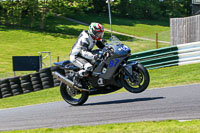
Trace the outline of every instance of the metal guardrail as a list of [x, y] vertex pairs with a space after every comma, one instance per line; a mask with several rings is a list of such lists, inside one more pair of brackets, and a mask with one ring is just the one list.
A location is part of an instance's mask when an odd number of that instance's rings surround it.
[[200, 63], [200, 42], [196, 42], [192, 43], [182, 44], [180, 45], [167, 47], [158, 49], [141, 52], [134, 54], [133, 53], [129, 59], [129, 61], [136, 60], [140, 62], [142, 64], [148, 69], [150, 70], [152, 69], [156, 69], [164, 67], [174, 66], [188, 64], [196, 63]]

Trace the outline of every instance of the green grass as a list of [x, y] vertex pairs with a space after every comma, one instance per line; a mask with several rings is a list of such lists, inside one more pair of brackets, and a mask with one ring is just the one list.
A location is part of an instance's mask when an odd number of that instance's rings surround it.
[[[149, 50], [156, 49], [156, 46], [155, 42], [142, 40], [136, 39], [137, 40], [122, 41], [122, 43], [123, 43], [130, 47], [131, 48], [131, 52], [133, 53], [142, 52], [140, 51], [145, 51]], [[158, 48], [167, 47], [170, 45], [168, 44], [162, 43], [158, 43]]]
[[111, 124], [92, 126], [73, 126], [66, 128], [61, 128], [55, 129], [47, 128], [39, 129], [23, 130], [13, 131], [1, 132], [4, 133], [95, 133], [93, 132], [98, 133], [199, 133], [200, 129], [199, 124], [200, 126], [200, 120], [196, 120], [183, 122], [168, 120], [169, 121], [153, 122], [144, 122], [130, 123], [126, 123], [120, 124], [122, 123], [115, 124]]
[[76, 38], [83, 29], [87, 29], [87, 26], [79, 25], [76, 24], [68, 21], [64, 21], [61, 19], [57, 19], [57, 23], [53, 21], [51, 17], [47, 22], [47, 27], [45, 32], [28, 30], [29, 29], [23, 30], [18, 28], [14, 28], [1, 26], [0, 29], [0, 50], [1, 48], [0, 56], [0, 78], [2, 77], [6, 74], [1, 75], [3, 73], [8, 72], [8, 76], [12, 70], [12, 56], [32, 56], [39, 55], [38, 52], [43, 51], [50, 51], [52, 56], [52, 61], [56, 61], [57, 56], [60, 56], [61, 60], [68, 59], [68, 55], [72, 46], [76, 40]]
[[59, 87], [54, 87], [56, 88], [52, 88], [44, 90], [39, 91], [26, 94], [16, 96], [0, 99], [0, 109], [5, 108], [9, 108], [23, 106], [37, 104], [51, 102], [59, 101], [63, 100], [60, 94]]
[[[119, 32], [137, 36], [142, 37], [150, 38], [151, 39], [155, 39], [156, 37], [156, 33], [158, 33], [159, 39], [159, 40], [166, 41], [170, 42], [170, 33], [169, 20], [155, 21], [157, 20], [133, 20], [133, 19], [114, 17], [113, 15], [112, 20], [112, 26], [114, 31], [118, 31]], [[96, 15], [86, 15], [81, 17], [75, 16], [70, 16], [78, 20], [88, 23], [88, 24], [92, 22], [98, 22], [102, 24], [105, 28], [110, 29], [110, 26], [108, 16]]]
[[179, 66], [164, 68], [152, 70], [149, 71], [150, 73], [151, 82], [149, 87], [151, 88], [164, 87], [170, 86], [183, 85], [196, 83], [200, 83], [200, 63], [196, 64], [194, 64]]

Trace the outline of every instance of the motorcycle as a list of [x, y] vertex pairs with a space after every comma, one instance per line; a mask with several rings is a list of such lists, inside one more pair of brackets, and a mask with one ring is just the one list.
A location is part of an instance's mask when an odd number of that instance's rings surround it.
[[80, 88], [74, 84], [74, 76], [80, 69], [72, 64], [69, 60], [53, 63], [61, 68], [59, 69], [64, 69], [66, 74], [64, 76], [58, 72], [53, 72], [54, 77], [61, 81], [60, 87], [60, 91], [63, 98], [66, 102], [74, 106], [84, 104], [87, 100], [90, 95], [105, 94], [113, 92], [118, 90], [124, 87], [128, 91], [132, 93], [140, 93], [144, 91], [148, 87], [150, 80], [149, 74], [146, 68], [141, 64], [136, 61], [128, 61], [131, 54], [131, 51], [129, 47], [121, 43], [121, 42], [116, 36], [112, 36], [110, 45], [108, 42], [102, 50], [98, 50], [94, 52], [104, 55], [93, 64], [93, 72], [89, 76], [81, 78], [80, 83], [84, 87]]

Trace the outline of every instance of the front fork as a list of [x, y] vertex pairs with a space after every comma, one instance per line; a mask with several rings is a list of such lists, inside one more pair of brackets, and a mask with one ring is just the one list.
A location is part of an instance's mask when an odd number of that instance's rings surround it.
[[138, 62], [137, 61], [133, 61], [129, 63], [122, 66], [122, 72], [123, 72], [125, 76], [126, 74], [129, 78], [131, 82], [134, 82], [133, 70], [133, 66], [138, 64]]

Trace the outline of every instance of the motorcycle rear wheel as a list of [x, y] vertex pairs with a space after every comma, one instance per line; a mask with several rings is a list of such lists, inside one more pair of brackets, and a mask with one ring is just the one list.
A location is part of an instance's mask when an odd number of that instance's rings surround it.
[[60, 89], [61, 95], [65, 101], [71, 105], [76, 106], [84, 104], [87, 100], [89, 95], [89, 93], [84, 91], [81, 92], [75, 89], [68, 87], [66, 84], [62, 83], [61, 82]]
[[127, 90], [132, 93], [140, 93], [144, 91], [148, 87], [150, 80], [149, 74], [145, 67], [141, 64], [137, 63], [139, 64], [133, 66], [133, 69], [132, 67], [134, 81], [131, 81], [129, 77], [125, 74], [121, 74], [121, 82], [125, 88]]

